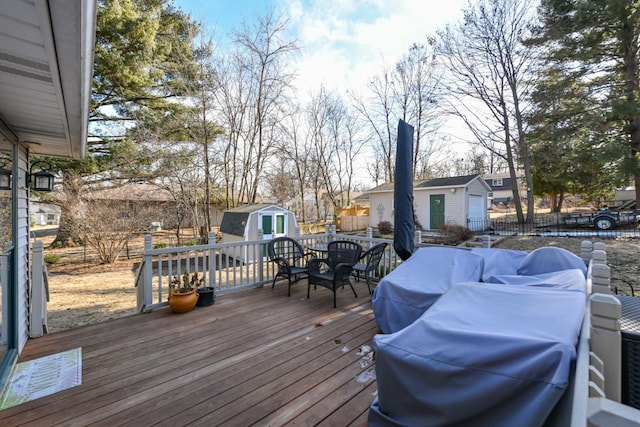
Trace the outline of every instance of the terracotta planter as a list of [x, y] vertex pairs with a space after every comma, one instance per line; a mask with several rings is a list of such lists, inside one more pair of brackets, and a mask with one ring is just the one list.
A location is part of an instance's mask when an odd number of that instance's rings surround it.
[[175, 313], [184, 313], [192, 310], [195, 306], [198, 300], [198, 295], [194, 290], [189, 292], [183, 293], [177, 293], [175, 292], [171, 294], [168, 300], [171, 310]]

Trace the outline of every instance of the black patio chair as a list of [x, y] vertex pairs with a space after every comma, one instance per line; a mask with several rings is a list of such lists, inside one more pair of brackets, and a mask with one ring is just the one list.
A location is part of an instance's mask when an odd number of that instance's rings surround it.
[[289, 237], [278, 237], [270, 241], [268, 245], [268, 252], [269, 260], [277, 264], [278, 270], [273, 280], [272, 289], [273, 289], [278, 278], [284, 278], [288, 279], [288, 296], [290, 296], [291, 285], [301, 279], [300, 275], [304, 275], [308, 274], [307, 263], [309, 259], [315, 258], [315, 254], [310, 252], [305, 253], [301, 244], [297, 241]]
[[316, 258], [308, 260], [308, 299], [310, 296], [310, 289], [311, 285], [325, 287], [333, 291], [333, 306], [336, 307], [336, 291], [338, 287], [347, 284], [351, 287], [355, 297], [357, 298], [357, 294], [353, 286], [350, 281], [352, 267], [357, 263], [362, 251], [362, 247], [357, 242], [346, 241], [340, 240], [327, 243], [327, 252], [325, 258]]
[[370, 279], [372, 279], [371, 273], [377, 272], [380, 263], [384, 255], [385, 250], [388, 244], [383, 242], [372, 247], [363, 253], [360, 258], [363, 262], [359, 262], [355, 264], [352, 270], [352, 274], [356, 275], [356, 281], [360, 280], [361, 275], [365, 278], [370, 294], [372, 293], [370, 283]]

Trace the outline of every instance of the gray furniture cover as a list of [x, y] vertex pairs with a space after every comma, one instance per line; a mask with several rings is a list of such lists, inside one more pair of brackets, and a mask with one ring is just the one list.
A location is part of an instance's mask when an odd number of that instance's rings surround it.
[[[369, 426], [459, 426], [524, 427], [541, 425], [560, 398], [567, 386], [572, 362], [575, 358], [577, 340], [585, 310], [586, 294], [549, 286], [516, 286], [488, 283], [464, 283], [455, 285], [415, 322], [395, 334], [374, 336], [378, 393], [369, 411]], [[554, 281], [547, 277], [542, 281]]]
[[428, 247], [418, 249], [412, 256], [380, 281], [372, 297], [372, 305], [378, 327], [385, 333], [392, 333], [400, 330], [414, 322], [444, 293], [455, 283], [470, 281], [479, 281], [482, 275], [483, 267], [483, 257], [463, 249], [449, 247]]
[[497, 275], [488, 277], [485, 282], [492, 283], [496, 283], [510, 285], [522, 285], [544, 287], [576, 291], [586, 293], [586, 288], [585, 277], [580, 269], [570, 269], [554, 272], [528, 276], [516, 275]]
[[579, 257], [564, 248], [552, 247], [542, 247], [532, 251], [523, 259], [518, 268], [517, 274], [522, 275], [533, 275], [547, 273], [569, 269], [580, 269], [586, 277], [587, 269], [585, 262]]
[[496, 275], [513, 275], [517, 274], [518, 269], [523, 260], [528, 254], [528, 252], [524, 251], [495, 248], [474, 248], [470, 250], [475, 254], [482, 256], [484, 260], [484, 264], [482, 277], [482, 281], [486, 281], [487, 278]]

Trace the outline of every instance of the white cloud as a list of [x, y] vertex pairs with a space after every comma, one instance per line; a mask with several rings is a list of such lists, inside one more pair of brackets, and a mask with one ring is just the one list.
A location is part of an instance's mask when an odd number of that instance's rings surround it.
[[422, 0], [281, 0], [280, 5], [285, 14], [290, 17], [293, 33], [303, 50], [298, 69], [299, 75], [298, 86], [304, 94], [315, 89], [322, 83], [330, 89], [345, 90], [361, 90], [372, 77], [383, 69], [384, 65], [392, 65], [406, 52], [412, 43], [422, 43], [439, 28], [459, 18], [467, 0], [449, 0], [434, 7]]

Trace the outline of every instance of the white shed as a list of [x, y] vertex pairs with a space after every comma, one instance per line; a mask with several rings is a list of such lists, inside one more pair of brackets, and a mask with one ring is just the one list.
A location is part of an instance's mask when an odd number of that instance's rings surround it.
[[[259, 239], [259, 230], [262, 230], [262, 240], [270, 240], [277, 237], [288, 236], [296, 236], [298, 233], [298, 227], [295, 214], [291, 211], [273, 204], [256, 204], [254, 205], [247, 205], [228, 210], [224, 212], [220, 227], [221, 239], [223, 243], [239, 242], [246, 241], [254, 241]], [[243, 260], [245, 262], [253, 262], [252, 256], [246, 255]]]
[[222, 242], [253, 241], [259, 238], [258, 230], [262, 230], [263, 240], [270, 240], [276, 237], [289, 236], [295, 236], [297, 232], [297, 222], [295, 214], [291, 211], [273, 204], [257, 204], [253, 205], [247, 205], [228, 210], [224, 212], [220, 227], [220, 231], [222, 238]]
[[[473, 230], [483, 230], [488, 226], [487, 201], [487, 195], [491, 188], [480, 175], [469, 175], [444, 178], [438, 178], [419, 181], [414, 182], [413, 189], [415, 217], [420, 226], [426, 230], [435, 230], [443, 223], [462, 225]], [[368, 191], [370, 204], [370, 226], [375, 227], [382, 221], [394, 222], [394, 183], [385, 183]]]

